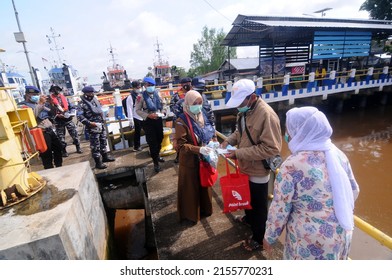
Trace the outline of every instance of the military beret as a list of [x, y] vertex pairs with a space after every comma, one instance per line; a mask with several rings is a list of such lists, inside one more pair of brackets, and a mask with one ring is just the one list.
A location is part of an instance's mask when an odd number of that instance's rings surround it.
[[91, 86], [85, 86], [82, 90], [83, 93], [86, 93], [95, 92], [94, 88]]
[[144, 83], [148, 83], [154, 85], [156, 84], [155, 80], [151, 77], [145, 77], [143, 80]]
[[185, 77], [181, 79], [180, 82], [182, 84], [187, 83], [192, 81], [190, 77]]
[[25, 87], [26, 93], [40, 93], [40, 91], [37, 87], [33, 86], [27, 86]]
[[62, 88], [57, 85], [52, 85], [49, 90], [49, 92], [62, 91]]

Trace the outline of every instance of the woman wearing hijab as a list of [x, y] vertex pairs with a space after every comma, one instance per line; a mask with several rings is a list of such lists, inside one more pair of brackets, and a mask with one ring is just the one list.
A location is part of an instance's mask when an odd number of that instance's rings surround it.
[[[178, 186], [178, 193], [177, 210], [180, 221], [188, 220], [196, 224], [202, 216], [206, 217], [212, 215], [212, 193], [211, 188], [201, 187], [199, 176], [199, 162], [201, 154], [206, 155], [212, 150], [206, 146], [215, 134], [215, 130], [202, 109], [202, 104], [203, 100], [201, 95], [197, 91], [191, 90], [186, 94], [183, 106], [183, 113], [176, 119], [175, 126], [175, 139], [178, 145], [179, 161]], [[193, 137], [190, 129], [191, 125], [193, 130]]]
[[286, 227], [286, 235], [283, 259], [328, 259], [339, 260], [348, 258], [354, 226], [353, 212], [354, 208], [354, 203], [359, 193], [359, 187], [354, 177], [348, 158], [331, 141], [332, 129], [325, 115], [316, 108], [312, 107], [304, 107], [290, 109], [286, 115], [286, 130], [285, 139], [292, 153], [282, 165], [275, 181], [274, 197], [269, 209], [266, 232], [264, 238], [263, 247], [268, 251]]

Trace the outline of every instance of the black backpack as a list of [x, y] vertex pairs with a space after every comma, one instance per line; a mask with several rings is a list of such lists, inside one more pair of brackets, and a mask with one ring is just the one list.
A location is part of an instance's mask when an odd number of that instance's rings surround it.
[[122, 106], [126, 117], [128, 117], [127, 106], [127, 99], [129, 96], [129, 95], [123, 99], [122, 100]]

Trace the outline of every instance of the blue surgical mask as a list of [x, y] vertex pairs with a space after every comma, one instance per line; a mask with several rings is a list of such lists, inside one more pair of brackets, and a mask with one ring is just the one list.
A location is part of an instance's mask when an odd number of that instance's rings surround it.
[[155, 90], [155, 86], [148, 86], [146, 89], [147, 92], [149, 93], [153, 93]]
[[289, 143], [289, 134], [288, 136], [287, 131], [284, 136], [284, 141], [285, 139], [286, 143]]
[[202, 105], [190, 105], [189, 109], [192, 113], [196, 115], [196, 114], [200, 113], [202, 109]]
[[30, 100], [32, 101], [30, 102], [37, 103], [39, 102], [40, 96], [36, 95], [32, 95], [34, 96], [31, 96]]

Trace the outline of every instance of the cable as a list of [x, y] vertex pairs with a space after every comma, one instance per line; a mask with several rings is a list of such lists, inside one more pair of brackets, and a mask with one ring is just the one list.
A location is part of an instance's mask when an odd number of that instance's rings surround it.
[[[233, 24], [233, 26], [241, 28], [247, 31], [258, 33], [264, 32], [265, 31], [271, 28], [273, 27], [266, 27], [265, 29], [261, 30], [255, 30], [247, 28], [241, 25]], [[234, 21], [227, 17], [214, 7], [206, 0], [203, 0], [203, 1], [219, 14], [230, 22], [232, 23]]]
[[219, 14], [230, 22], [232, 22], [234, 21], [230, 19], [224, 15], [220, 12], [214, 7], [206, 0], [202, 0], [208, 5]]

